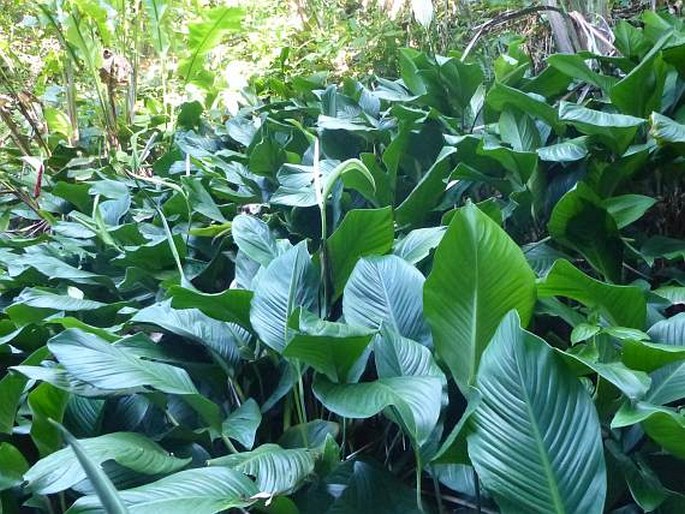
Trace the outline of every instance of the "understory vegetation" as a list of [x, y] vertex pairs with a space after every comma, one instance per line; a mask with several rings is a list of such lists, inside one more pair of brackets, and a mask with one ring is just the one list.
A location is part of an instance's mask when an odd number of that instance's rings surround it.
[[[405, 2], [394, 19], [372, 7], [359, 20], [385, 30], [356, 43], [379, 53], [356, 56], [324, 45], [357, 30], [340, 10], [297, 11], [326, 2], [297, 2], [275, 14], [300, 19], [299, 46], [265, 47], [290, 37], [278, 23], [261, 41], [253, 36], [263, 11], [197, 1], [192, 19], [171, 1], [59, 0], [41, 4], [16, 27], [18, 37], [40, 40], [42, 67], [30, 70], [24, 57], [37, 50], [16, 43], [0, 49], [0, 513], [174, 513], [365, 514], [685, 512], [685, 152], [685, 23], [674, 10], [649, 10], [604, 32], [583, 26], [599, 42], [589, 50], [532, 57], [523, 37], [464, 40], [461, 51], [442, 36], [458, 29], [430, 2]], [[265, 63], [257, 76], [235, 82], [241, 66], [225, 65], [223, 49], [245, 55], [255, 50]], [[345, 30], [326, 33], [327, 16], [337, 17]], [[320, 72], [338, 56], [342, 67], [329, 74]]]

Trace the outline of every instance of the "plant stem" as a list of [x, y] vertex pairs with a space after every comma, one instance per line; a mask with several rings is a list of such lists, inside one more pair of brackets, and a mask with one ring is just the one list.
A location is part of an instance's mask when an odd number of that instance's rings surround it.
[[437, 501], [438, 507], [438, 514], [445, 514], [445, 510], [444, 506], [440, 492], [440, 485], [438, 480], [434, 472], [431, 472], [434, 490]]
[[421, 458], [419, 454], [418, 450], [415, 451], [416, 465], [416, 485], [415, 487], [416, 491], [416, 495], [417, 507], [420, 512], [425, 512], [423, 505], [422, 499], [421, 476], [422, 471]]

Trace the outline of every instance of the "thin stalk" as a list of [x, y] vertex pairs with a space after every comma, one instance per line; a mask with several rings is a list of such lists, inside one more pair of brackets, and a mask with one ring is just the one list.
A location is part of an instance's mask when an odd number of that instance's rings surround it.
[[136, 1], [133, 8], [134, 14], [134, 20], [132, 39], [132, 50], [129, 61], [131, 62], [132, 68], [128, 94], [127, 117], [127, 123], [130, 125], [135, 114], [135, 105], [137, 97], [138, 70], [139, 66], [140, 44], [139, 35], [141, 23], [141, 16], [140, 1]]
[[481, 514], [482, 510], [479, 478], [474, 468], [473, 473], [474, 486], [476, 497], [476, 510], [477, 514]]
[[434, 472], [431, 473], [434, 490], [435, 495], [437, 500], [438, 510], [438, 514], [446, 514], [440, 491], [440, 485], [438, 480]]
[[69, 58], [64, 58], [64, 67], [63, 72], [66, 85], [66, 94], [67, 110], [73, 132], [70, 135], [70, 143], [73, 145], [77, 145], [80, 139], [79, 124], [76, 103], [76, 93], [72, 63]]
[[306, 411], [304, 386], [302, 378], [302, 373], [299, 361], [296, 364], [296, 371], [298, 375], [298, 386], [295, 391], [295, 401], [299, 419], [301, 424], [307, 423], [307, 416]]
[[229, 438], [225, 435], [222, 435], [222, 440], [226, 446], [229, 451], [234, 454], [240, 453], [231, 442]]
[[420, 512], [425, 512], [422, 499], [421, 475], [422, 473], [421, 457], [420, 456], [418, 450], [415, 451], [416, 465], [416, 487], [415, 485], [417, 507]]
[[321, 257], [320, 261], [321, 267], [321, 281], [322, 289], [320, 297], [320, 317], [324, 320], [328, 313], [328, 304], [327, 255], [326, 247], [327, 233], [326, 208], [326, 198], [324, 198], [323, 187], [321, 180], [319, 160], [320, 155], [319, 140], [315, 137], [314, 145], [313, 180], [317, 203], [319, 207], [321, 228]]

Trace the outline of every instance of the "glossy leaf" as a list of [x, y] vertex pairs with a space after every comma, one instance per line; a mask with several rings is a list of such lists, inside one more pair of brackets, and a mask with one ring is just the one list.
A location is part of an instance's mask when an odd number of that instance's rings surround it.
[[469, 455], [484, 486], [493, 496], [503, 512], [521, 512], [560, 513], [573, 512], [602, 513], [606, 494], [606, 473], [598, 417], [590, 396], [544, 341], [521, 329], [517, 313], [510, 313], [505, 317], [484, 354], [475, 384], [483, 398], [472, 417], [472, 432], [468, 437]]
[[265, 444], [252, 451], [229, 455], [208, 461], [209, 466], [220, 466], [230, 468], [256, 478], [256, 488], [262, 493], [275, 494], [286, 493], [293, 489], [314, 471], [314, 457], [310, 451], [303, 449], [284, 449], [275, 444]]
[[327, 241], [327, 246], [332, 279], [334, 298], [342, 294], [343, 289], [359, 258], [371, 255], [383, 255], [391, 249], [394, 235], [392, 212], [390, 207], [379, 209], [373, 209], [355, 210], [348, 212], [340, 225]]
[[[259, 492], [250, 479], [241, 473], [227, 468], [217, 467], [208, 467], [181, 471], [151, 483], [119, 492], [120, 496], [131, 514], [153, 514], [162, 511], [169, 514], [183, 514], [191, 511], [197, 514], [212, 514], [234, 508], [245, 508], [255, 502], [251, 498]], [[78, 499], [68, 511], [68, 514], [100, 514], [105, 512], [96, 497], [87, 496]]]
[[344, 289], [343, 302], [343, 311], [346, 321], [351, 324], [376, 330], [384, 323], [396, 330], [399, 334], [427, 345], [430, 345], [430, 333], [423, 315], [423, 305], [422, 290], [425, 279], [418, 270], [397, 256], [363, 258], [358, 261]]
[[432, 329], [436, 351], [439, 357], [445, 361], [462, 391], [466, 391], [475, 376], [481, 356], [502, 318], [510, 309], [517, 308], [525, 324], [530, 319], [535, 299], [535, 277], [520, 249], [498, 225], [473, 205], [467, 205], [455, 215], [435, 254], [433, 268], [424, 288], [426, 317]]
[[[133, 433], [117, 432], [79, 440], [81, 446], [91, 459], [99, 464], [108, 460], [114, 460], [119, 464], [140, 473], [151, 475], [174, 472], [187, 465], [191, 459], [181, 459], [170, 455], [159, 446], [144, 436]], [[87, 477], [71, 448], [64, 448], [40, 460], [29, 469], [24, 476], [30, 490], [40, 494], [52, 494], [69, 488]]]
[[306, 310], [315, 310], [318, 303], [318, 296], [319, 276], [315, 267], [312, 263], [306, 248], [306, 243], [303, 242], [292, 248], [272, 261], [261, 276], [253, 296], [250, 317], [252, 325], [262, 341], [276, 351], [282, 352], [288, 342], [287, 323], [294, 310], [299, 307]]

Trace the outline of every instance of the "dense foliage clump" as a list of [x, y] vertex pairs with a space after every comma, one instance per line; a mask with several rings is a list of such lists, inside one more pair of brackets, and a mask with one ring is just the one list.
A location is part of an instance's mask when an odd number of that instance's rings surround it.
[[[269, 78], [270, 101], [246, 93], [231, 112], [217, 108], [220, 81], [205, 68], [212, 44], [234, 29], [242, 14], [221, 6], [211, 13], [225, 24], [192, 23], [176, 79], [206, 93], [192, 101], [127, 103], [131, 82], [115, 80], [118, 60], [102, 61], [102, 46], [86, 44], [85, 18], [53, 18], [73, 55], [63, 69], [92, 75], [95, 95], [69, 113], [53, 107], [38, 113], [3, 110], [7, 129], [0, 211], [0, 512], [135, 512], [400, 513], [474, 511], [519, 513], [682, 512], [685, 507], [685, 418], [679, 409], [685, 398], [685, 32], [682, 19], [648, 11], [639, 29], [624, 22], [615, 27], [616, 54], [554, 54], [539, 74], [517, 42], [495, 61], [490, 82], [479, 63], [404, 48], [397, 51], [398, 78], [327, 85], [319, 75]], [[163, 59], [169, 49], [161, 27], [153, 47]], [[17, 93], [9, 101], [32, 103]]]

